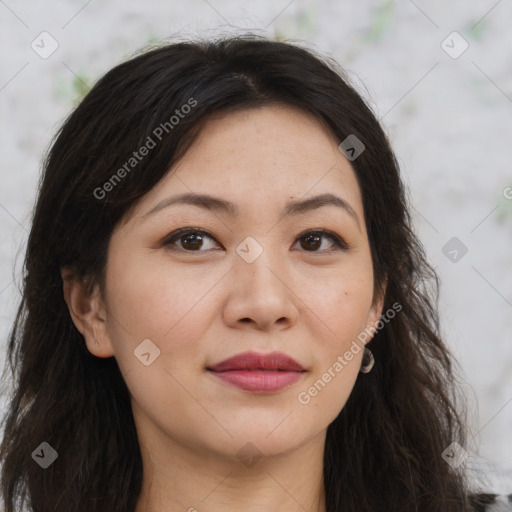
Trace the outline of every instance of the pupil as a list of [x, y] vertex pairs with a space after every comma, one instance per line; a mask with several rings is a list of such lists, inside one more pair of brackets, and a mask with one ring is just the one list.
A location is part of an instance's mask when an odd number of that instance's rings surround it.
[[199, 248], [201, 246], [202, 238], [200, 234], [190, 234], [184, 236], [184, 242], [182, 242], [183, 246], [187, 248], [187, 245], [187, 244], [191, 244], [192, 246], [188, 248], [195, 249]]
[[313, 243], [314, 245], [313, 249], [317, 249], [321, 244], [320, 243], [320, 238], [318, 235], [310, 234], [305, 237], [306, 243], [306, 244], [310, 244]]

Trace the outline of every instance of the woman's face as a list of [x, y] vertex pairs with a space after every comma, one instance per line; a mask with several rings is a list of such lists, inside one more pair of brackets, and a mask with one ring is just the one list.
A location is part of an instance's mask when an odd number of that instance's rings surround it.
[[[103, 357], [114, 354], [129, 388], [138, 435], [157, 446], [167, 443], [192, 452], [238, 459], [245, 446], [267, 455], [283, 453], [303, 446], [321, 434], [341, 411], [358, 377], [363, 351], [354, 349], [358, 335], [378, 321], [383, 303], [379, 299], [372, 308], [373, 272], [360, 192], [352, 167], [337, 147], [339, 143], [312, 116], [285, 106], [267, 106], [211, 118], [187, 155], [138, 204], [111, 236], [106, 271], [104, 333], [98, 335], [99, 346], [88, 342], [89, 351]], [[249, 351], [258, 354], [283, 353], [299, 363], [303, 371], [289, 371], [274, 358], [276, 368], [236, 370], [214, 372], [208, 369], [227, 359]], [[174, 201], [186, 193], [189, 200]], [[343, 355], [352, 352], [351, 361]]]

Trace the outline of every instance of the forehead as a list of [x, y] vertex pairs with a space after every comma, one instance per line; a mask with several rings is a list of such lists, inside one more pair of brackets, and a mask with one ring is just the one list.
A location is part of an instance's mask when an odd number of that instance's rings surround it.
[[[310, 114], [289, 106], [278, 104], [216, 116], [208, 120], [194, 145], [184, 158], [178, 172], [192, 174], [199, 178], [208, 176], [213, 167], [217, 177], [231, 176], [235, 177], [243, 172], [243, 178], [257, 181], [264, 176], [268, 184], [284, 182], [289, 179], [315, 177], [326, 174], [333, 165], [338, 165], [351, 173], [351, 166], [338, 149], [338, 143], [332, 133]], [[194, 166], [196, 162], [207, 163], [212, 165]]]
[[243, 211], [245, 205], [280, 205], [290, 200], [327, 193], [336, 193], [350, 203], [361, 219], [363, 218], [361, 195], [355, 174], [350, 163], [337, 147], [339, 143], [331, 132], [312, 115], [293, 107], [277, 104], [258, 108], [253, 108], [210, 117], [204, 125], [197, 139], [181, 160], [143, 199], [137, 209], [139, 214], [155, 203], [174, 194], [193, 193], [212, 194], [238, 204]]

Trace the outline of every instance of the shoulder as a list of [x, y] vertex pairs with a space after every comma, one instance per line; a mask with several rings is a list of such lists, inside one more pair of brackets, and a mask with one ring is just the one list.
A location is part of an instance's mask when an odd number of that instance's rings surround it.
[[480, 493], [478, 494], [473, 494], [469, 495], [469, 502], [472, 512], [512, 512], [512, 493], [507, 495], [487, 493]]

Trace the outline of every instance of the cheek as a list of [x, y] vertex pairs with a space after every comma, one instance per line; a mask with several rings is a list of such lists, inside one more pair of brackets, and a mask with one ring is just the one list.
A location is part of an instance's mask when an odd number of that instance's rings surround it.
[[334, 342], [340, 349], [347, 337], [356, 335], [367, 327], [368, 315], [370, 311], [373, 297], [373, 276], [371, 267], [361, 266], [347, 267], [329, 276], [319, 279], [311, 278], [303, 284], [303, 290], [309, 289], [310, 293], [304, 294], [304, 301], [325, 328], [325, 332], [328, 338], [335, 337]]
[[[205, 292], [212, 288], [215, 280], [212, 276], [195, 279], [178, 268], [174, 269], [170, 266], [148, 265], [146, 258], [119, 258], [113, 251], [108, 267], [107, 284], [108, 308], [109, 312], [108, 333], [114, 347], [115, 356], [133, 400], [145, 410], [155, 414], [153, 420], [157, 422], [158, 411], [180, 411], [179, 417], [184, 418], [186, 411], [198, 415], [199, 409], [185, 390], [192, 389], [199, 370], [203, 364], [200, 346], [205, 327], [210, 320], [210, 307]], [[148, 352], [151, 363], [146, 366], [136, 355]], [[143, 341], [149, 339], [152, 344], [141, 345]], [[147, 347], [142, 351], [139, 346]]]
[[199, 276], [194, 276], [177, 266], [152, 264], [148, 264], [148, 257], [119, 259], [114, 252], [108, 265], [107, 284], [108, 309], [111, 317], [108, 323], [108, 332], [114, 348], [116, 358], [126, 373], [141, 364], [134, 356], [134, 352], [143, 340], [149, 339], [160, 351], [158, 357], [150, 368], [159, 366], [172, 372], [177, 367], [185, 368], [194, 365], [201, 365], [199, 345], [213, 311], [209, 291], [214, 291], [214, 286], [220, 277], [204, 272]]
[[[313, 313], [310, 317], [316, 325], [309, 328], [315, 333], [315, 359], [314, 372], [309, 380], [307, 389], [300, 389], [305, 393], [303, 403], [308, 401], [319, 406], [329, 416], [324, 419], [334, 419], [346, 402], [358, 376], [363, 352], [363, 344], [360, 337], [368, 326], [368, 319], [373, 297], [373, 274], [369, 259], [365, 262], [360, 260], [351, 265], [347, 265], [328, 279], [317, 279], [323, 285], [316, 288], [316, 292], [309, 295], [307, 306]], [[303, 285], [312, 290], [311, 282]]]
[[181, 324], [187, 324], [188, 318], [195, 308], [200, 305], [206, 291], [213, 286], [213, 278], [204, 274], [196, 279], [178, 266], [149, 263], [150, 258], [144, 256], [121, 259], [114, 252], [109, 263], [108, 286], [109, 309], [116, 318], [122, 322], [127, 331], [137, 336], [161, 338], [168, 334], [180, 329]]

